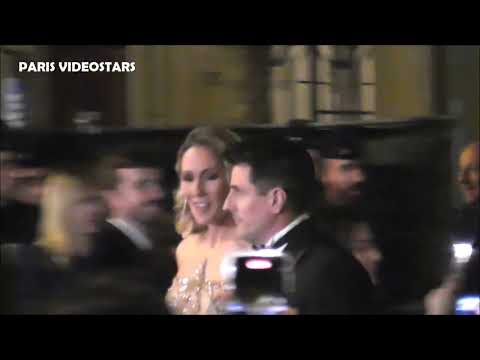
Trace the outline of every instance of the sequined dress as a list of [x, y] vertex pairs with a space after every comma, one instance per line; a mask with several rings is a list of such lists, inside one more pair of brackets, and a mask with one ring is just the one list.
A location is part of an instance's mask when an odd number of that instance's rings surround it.
[[215, 300], [221, 295], [224, 289], [224, 284], [219, 281], [211, 281], [206, 279], [206, 270], [208, 261], [206, 259], [194, 272], [191, 277], [176, 277], [173, 281], [172, 285], [169, 289], [166, 296], [166, 303], [171, 313], [178, 315], [213, 315], [218, 314], [215, 304]]

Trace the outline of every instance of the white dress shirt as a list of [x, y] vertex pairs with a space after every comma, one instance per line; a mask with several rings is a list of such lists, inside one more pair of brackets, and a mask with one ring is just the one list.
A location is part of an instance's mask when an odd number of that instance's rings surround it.
[[123, 233], [133, 242], [135, 246], [141, 250], [153, 250], [153, 244], [151, 240], [137, 227], [130, 222], [120, 218], [114, 218], [112, 219], [108, 219], [107, 222], [114, 226]]
[[[284, 228], [278, 232], [265, 244], [265, 248], [271, 248], [282, 238], [289, 232], [294, 228], [303, 222], [309, 219], [310, 215], [305, 213], [301, 215], [295, 219], [288, 225]], [[280, 248], [276, 249], [281, 252], [285, 249], [288, 244], [284, 244]]]

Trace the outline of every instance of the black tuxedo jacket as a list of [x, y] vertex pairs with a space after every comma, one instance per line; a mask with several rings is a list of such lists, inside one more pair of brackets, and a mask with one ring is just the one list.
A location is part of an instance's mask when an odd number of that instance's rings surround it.
[[373, 286], [367, 273], [357, 260], [349, 253], [338, 246], [330, 239], [328, 234], [319, 232], [311, 219], [301, 223], [284, 236], [276, 245], [276, 247], [288, 243], [284, 251], [292, 255], [295, 262], [295, 286], [296, 290], [291, 301], [292, 305], [299, 309], [300, 314], [364, 314], [373, 312]]
[[102, 227], [101, 231], [95, 236], [93, 256], [97, 262], [107, 267], [123, 267], [132, 266], [136, 261], [138, 257], [144, 252], [137, 248], [137, 247], [127, 235], [113, 225], [107, 222], [105, 222]]
[[147, 251], [139, 249], [127, 235], [110, 223], [105, 222], [101, 230], [94, 240], [94, 248], [91, 256], [91, 260], [97, 268], [111, 270], [116, 269], [120, 270], [122, 269], [127, 270], [142, 271], [158, 283], [162, 290], [166, 291], [177, 271], [176, 263], [174, 254], [167, 246], [163, 246], [164, 241], [168, 245], [171, 241], [167, 238], [171, 235], [166, 233], [153, 241], [153, 249]]

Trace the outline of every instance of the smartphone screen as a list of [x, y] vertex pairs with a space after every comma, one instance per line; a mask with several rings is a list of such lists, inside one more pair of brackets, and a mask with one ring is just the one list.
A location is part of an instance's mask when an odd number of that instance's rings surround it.
[[474, 295], [463, 295], [456, 300], [455, 307], [455, 315], [480, 315], [480, 295], [476, 294]]

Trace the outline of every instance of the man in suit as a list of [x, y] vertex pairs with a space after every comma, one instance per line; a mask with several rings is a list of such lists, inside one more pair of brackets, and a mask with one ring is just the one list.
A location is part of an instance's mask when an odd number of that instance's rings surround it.
[[312, 160], [304, 149], [283, 139], [263, 139], [246, 141], [232, 149], [229, 156], [233, 166], [230, 184], [230, 191], [223, 207], [232, 213], [240, 236], [257, 247], [273, 248], [290, 253], [295, 261], [296, 292], [290, 303], [302, 314], [358, 314], [370, 312], [373, 287], [365, 270], [348, 252], [343, 250], [325, 234], [319, 232], [310, 216], [310, 201], [316, 187]]
[[[168, 216], [164, 210], [166, 198], [166, 192], [164, 187], [162, 170], [149, 159], [147, 155], [134, 149], [119, 156], [105, 158], [100, 165], [100, 175], [102, 182], [103, 193], [110, 211], [110, 216], [97, 238], [95, 254], [99, 262], [106, 266], [121, 267], [131, 267], [141, 263], [152, 265], [159, 264], [166, 267], [166, 271], [175, 273], [174, 260], [169, 251], [169, 247], [175, 241], [173, 233], [173, 225], [168, 223]], [[162, 227], [161, 231], [157, 230], [160, 225]]]

